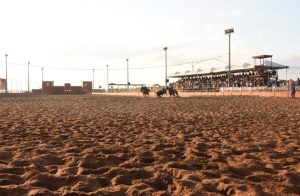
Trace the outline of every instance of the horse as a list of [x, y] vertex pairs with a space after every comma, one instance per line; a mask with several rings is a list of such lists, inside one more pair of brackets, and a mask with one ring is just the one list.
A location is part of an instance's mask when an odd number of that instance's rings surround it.
[[171, 98], [171, 96], [175, 97], [179, 97], [178, 92], [176, 89], [172, 88], [170, 88], [168, 87], [167, 89]]
[[167, 93], [165, 88], [162, 89], [156, 92], [157, 97], [161, 97], [165, 94]]
[[144, 96], [148, 95], [149, 97], [149, 93], [150, 91], [147, 87], [143, 87], [142, 85], [141, 90], [142, 94], [143, 92], [143, 96]]

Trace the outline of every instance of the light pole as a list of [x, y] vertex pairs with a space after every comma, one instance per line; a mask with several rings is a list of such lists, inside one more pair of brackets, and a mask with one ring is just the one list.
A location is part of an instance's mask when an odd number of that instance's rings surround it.
[[94, 92], [94, 68], [93, 70], [93, 79], [92, 88], [92, 92]]
[[128, 58], [126, 59], [127, 65], [127, 90], [129, 90], [129, 84], [130, 86], [129, 79], [129, 59]]
[[6, 85], [5, 90], [6, 88], [6, 93], [8, 93], [8, 82], [7, 69], [7, 60], [8, 54], [5, 54], [6, 60]]
[[106, 65], [107, 69], [107, 93], [109, 89], [109, 77], [108, 66], [110, 65]]
[[167, 89], [168, 78], [167, 80], [167, 49], [169, 48], [165, 47], [164, 46], [165, 56], [165, 84]]
[[229, 65], [228, 70], [228, 87], [230, 87], [230, 79], [231, 63], [231, 44], [230, 46], [231, 42], [230, 43], [231, 39], [231, 33], [234, 33], [234, 29], [233, 28], [229, 29], [226, 29], [224, 32], [226, 36], [228, 33], [229, 39], [229, 63], [228, 67]]
[[28, 62], [28, 94], [30, 91], [30, 82], [29, 79], [30, 81], [29, 76], [29, 68], [30, 62]]
[[42, 69], [42, 95], [44, 91], [43, 86], [43, 72], [44, 68], [42, 67], [41, 71]]

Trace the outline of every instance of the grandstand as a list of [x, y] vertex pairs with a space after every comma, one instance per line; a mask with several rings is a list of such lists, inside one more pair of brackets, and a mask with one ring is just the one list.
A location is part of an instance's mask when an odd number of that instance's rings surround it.
[[231, 79], [228, 87], [228, 66], [220, 68], [211, 67], [207, 70], [198, 69], [192, 72], [191, 71], [187, 71], [183, 73], [177, 72], [175, 74], [168, 76], [171, 78], [179, 78], [174, 84], [175, 87], [182, 90], [196, 90], [205, 91], [211, 89], [218, 91], [219, 88], [236, 87], [270, 87], [275, 86], [279, 87], [283, 83], [278, 78], [278, 69], [288, 69], [290, 66], [283, 65], [272, 61], [272, 55], [259, 55], [251, 57], [254, 59], [254, 64], [245, 63], [240, 66], [231, 66], [230, 77]]

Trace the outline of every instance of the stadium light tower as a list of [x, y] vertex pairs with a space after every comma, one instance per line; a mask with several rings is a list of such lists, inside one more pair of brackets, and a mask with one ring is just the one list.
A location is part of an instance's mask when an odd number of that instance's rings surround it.
[[230, 46], [231, 42], [231, 33], [234, 33], [234, 29], [233, 28], [229, 29], [226, 29], [224, 32], [226, 36], [228, 33], [229, 39], [229, 58], [228, 73], [228, 87], [230, 87], [230, 79], [231, 63], [231, 44]]
[[8, 82], [7, 69], [7, 62], [8, 54], [5, 54], [6, 60], [6, 83], [5, 90], [6, 88], [6, 93], [8, 93]]
[[167, 75], [167, 49], [169, 48], [165, 47], [164, 46], [165, 56], [165, 79], [166, 89], [167, 87], [168, 80]]

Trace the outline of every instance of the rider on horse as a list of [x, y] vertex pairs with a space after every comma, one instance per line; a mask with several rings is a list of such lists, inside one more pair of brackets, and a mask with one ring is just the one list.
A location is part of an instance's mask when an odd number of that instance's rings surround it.
[[141, 91], [145, 97], [147, 94], [149, 97], [149, 94], [150, 90], [146, 87], [142, 86], [141, 89]]

